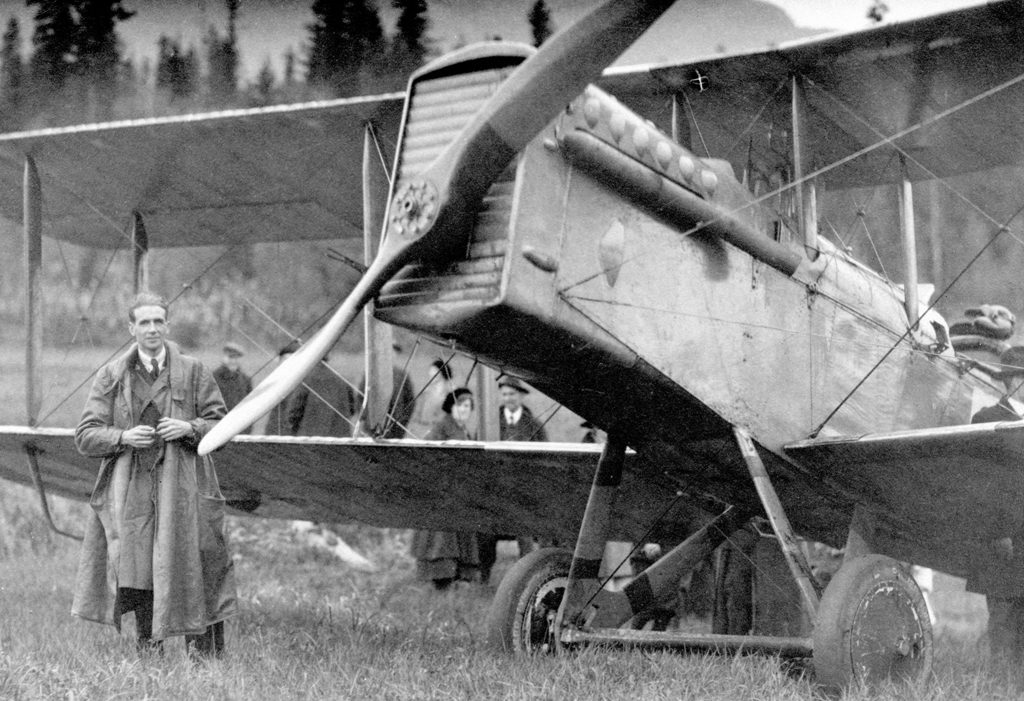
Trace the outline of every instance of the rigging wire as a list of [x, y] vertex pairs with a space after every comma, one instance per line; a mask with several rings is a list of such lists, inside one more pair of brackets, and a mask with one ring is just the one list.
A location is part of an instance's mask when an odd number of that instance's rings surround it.
[[[815, 429], [810, 433], [810, 437], [816, 437], [828, 422], [881, 365], [902, 343], [913, 331], [918, 322], [909, 324], [907, 329], [888, 350], [867, 372]], [[979, 250], [957, 275], [928, 306], [925, 311], [919, 316], [918, 321], [934, 308], [937, 303], [960, 279], [980, 257], [999, 237], [1003, 232], [1010, 230], [1005, 226], [998, 229], [985, 245]], [[1024, 204], [1007, 220], [1007, 225], [1024, 210]]]
[[[336, 415], [342, 418], [348, 425], [353, 429], [356, 423], [329, 400], [304, 382], [302, 384], [314, 397], [318, 399], [324, 404]], [[264, 346], [256, 339], [237, 324], [231, 322], [230, 326], [254, 346], [258, 349], [273, 356], [272, 351]], [[352, 385], [333, 366], [325, 362], [321, 361], [324, 366], [337, 377], [345, 382], [351, 389]], [[258, 369], [255, 374], [261, 371]], [[266, 363], [261, 369], [266, 366]]]
[[[84, 387], [101, 368], [113, 360], [120, 353], [131, 344], [132, 340], [126, 340], [115, 349], [99, 366], [95, 368], [45, 415], [38, 421], [40, 425], [49, 418], [66, 403], [80, 390]], [[229, 253], [235, 248], [230, 246], [218, 256], [189, 281], [183, 284], [178, 292], [167, 300], [169, 306], [175, 302], [199, 280], [201, 279]], [[89, 307], [90, 309], [102, 282], [102, 279], [93, 293]]]
[[687, 107], [697, 133], [705, 152], [706, 156], [710, 157], [710, 152], [704, 139], [703, 134], [694, 114], [692, 104], [687, 93], [683, 91], [683, 96], [685, 100]]
[[382, 169], [388, 181], [390, 188], [393, 184], [393, 182], [391, 170], [387, 164], [383, 149], [376, 126], [372, 121], [367, 121], [367, 128], [369, 131]]

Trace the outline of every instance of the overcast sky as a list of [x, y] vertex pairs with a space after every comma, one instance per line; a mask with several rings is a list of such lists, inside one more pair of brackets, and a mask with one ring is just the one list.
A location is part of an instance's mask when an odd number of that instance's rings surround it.
[[[872, 24], [867, 15], [873, 0], [690, 0], [679, 2], [619, 62], [625, 64], [668, 61], [707, 56], [714, 53], [753, 50], [827, 30], [867, 28]], [[245, 80], [250, 82], [268, 59], [279, 77], [285, 53], [290, 49], [304, 58], [312, 0], [242, 0], [238, 28]], [[119, 32], [128, 54], [138, 62], [154, 60], [158, 38], [162, 33], [198, 47], [211, 24], [225, 32], [227, 16], [223, 0], [125, 0], [125, 6], [137, 12], [136, 16], [120, 25]], [[497, 36], [511, 40], [530, 41], [526, 15], [534, 0], [428, 0], [431, 36], [438, 50]], [[885, 0], [888, 10], [884, 21], [897, 21], [967, 5], [978, 4], [984, 0]], [[547, 0], [556, 28], [566, 26], [595, 2], [591, 0]], [[0, 17], [18, 16], [26, 46], [32, 31], [34, 8], [26, 7], [24, 0], [0, 0]], [[389, 0], [377, 0], [385, 29], [391, 32], [396, 16]]]

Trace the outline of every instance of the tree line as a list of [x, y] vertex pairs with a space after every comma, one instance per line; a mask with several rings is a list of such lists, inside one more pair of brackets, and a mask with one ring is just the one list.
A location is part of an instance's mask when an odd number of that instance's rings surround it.
[[[158, 38], [154, 59], [134, 60], [128, 56], [117, 32], [124, 22], [138, 21], [138, 13], [122, 0], [26, 0], [34, 12], [32, 27], [22, 27], [16, 17], [8, 19], [0, 44], [0, 133], [73, 124], [295, 102], [404, 89], [409, 74], [438, 52], [430, 36], [430, 18], [427, 0], [390, 0], [395, 26], [385, 28], [373, 0], [310, 0], [305, 46], [298, 53], [290, 50], [282, 57], [283, 72], [276, 76], [268, 59], [250, 84], [241, 80], [241, 51], [237, 28], [246, 10], [244, 0], [221, 0], [227, 10], [227, 27], [208, 26], [196, 47], [166, 33]], [[336, 298], [355, 282], [352, 273], [325, 255], [330, 242], [240, 245], [226, 251], [220, 248], [154, 251], [153, 288], [168, 293], [188, 288], [175, 304], [175, 326], [182, 340], [197, 346], [209, 338], [232, 336], [260, 321], [254, 305], [291, 329], [304, 329], [323, 298]], [[117, 337], [123, 330], [123, 309], [131, 267], [130, 256], [121, 254], [110, 260], [108, 253], [44, 239], [44, 279], [45, 299], [47, 342], [62, 342], [96, 334]], [[18, 252], [22, 244], [16, 221], [2, 227], [11, 254], [0, 266], [0, 321], [15, 328], [21, 325], [24, 296]], [[544, 0], [536, 0], [526, 18], [537, 46], [553, 32], [550, 14]], [[216, 260], [203, 279], [193, 281], [196, 269], [204, 269]], [[297, 290], [294, 282], [298, 277], [314, 282]]]
[[[252, 83], [240, 80], [240, 50], [236, 28], [244, 7], [242, 0], [223, 0], [228, 16], [226, 31], [210, 24], [198, 47], [166, 34], [159, 36], [154, 60], [135, 61], [126, 55], [117, 28], [138, 16], [121, 0], [25, 0], [34, 13], [32, 28], [23, 28], [16, 17], [9, 18], [0, 43], [0, 132], [78, 123], [294, 102], [404, 89], [408, 75], [436, 53], [429, 35], [430, 21], [427, 0], [387, 0], [398, 15], [394, 27], [386, 31], [373, 0], [311, 0], [305, 45], [299, 54], [290, 49], [284, 54], [280, 76], [267, 58]], [[536, 0], [526, 16], [536, 46], [554, 31], [545, 0]], [[29, 55], [21, 55], [26, 31], [31, 33]]]

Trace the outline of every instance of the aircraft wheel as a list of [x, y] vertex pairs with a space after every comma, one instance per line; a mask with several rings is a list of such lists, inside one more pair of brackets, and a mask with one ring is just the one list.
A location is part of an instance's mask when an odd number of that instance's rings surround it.
[[519, 559], [502, 579], [488, 612], [485, 629], [487, 645], [496, 651], [520, 654], [554, 653], [556, 648], [554, 621], [567, 584], [572, 555], [568, 550], [556, 548], [541, 548]]
[[909, 571], [892, 558], [873, 554], [855, 558], [841, 567], [828, 585], [822, 597], [813, 636], [813, 665], [817, 681], [826, 687], [837, 690], [853, 685], [869, 684], [885, 679], [902, 679], [913, 682], [925, 679], [930, 673], [933, 653], [931, 623], [924, 598]]

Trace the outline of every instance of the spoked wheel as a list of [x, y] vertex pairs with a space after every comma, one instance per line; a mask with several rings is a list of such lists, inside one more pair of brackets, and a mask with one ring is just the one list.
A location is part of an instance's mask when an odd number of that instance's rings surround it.
[[556, 646], [555, 618], [565, 592], [572, 556], [566, 549], [545, 548], [533, 552], [518, 560], [502, 579], [488, 613], [486, 624], [486, 638], [488, 646], [497, 651], [530, 654], [555, 652]]
[[931, 623], [924, 598], [909, 571], [891, 558], [880, 555], [866, 555], [843, 564], [827, 587], [822, 597], [813, 636], [813, 665], [818, 683], [835, 690], [853, 685], [868, 685], [888, 678], [913, 682], [925, 679], [930, 673], [933, 653]]

